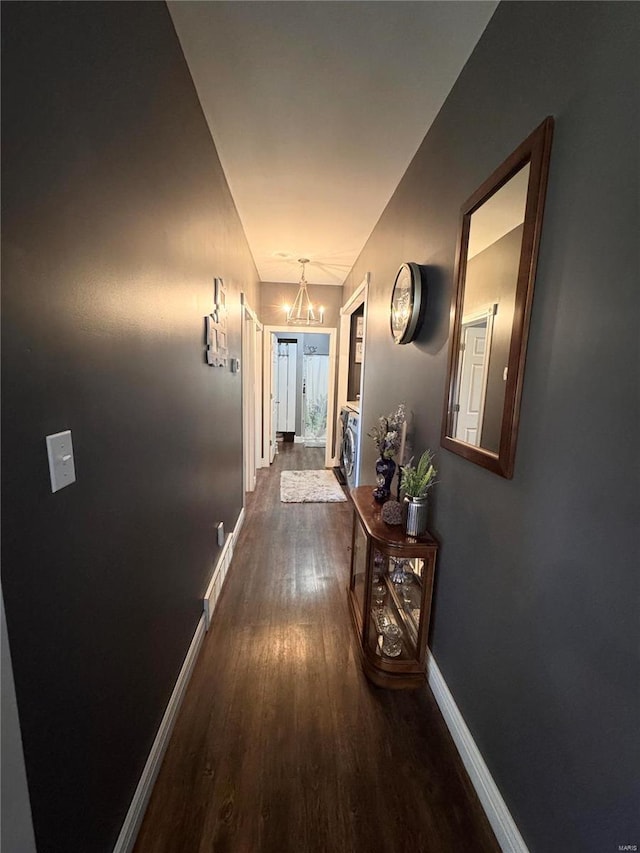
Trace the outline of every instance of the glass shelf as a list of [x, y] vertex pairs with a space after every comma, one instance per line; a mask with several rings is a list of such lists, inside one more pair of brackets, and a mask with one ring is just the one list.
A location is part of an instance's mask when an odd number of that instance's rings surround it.
[[[415, 656], [415, 649], [407, 643], [407, 638], [402, 621], [393, 607], [385, 606], [381, 608], [372, 608], [369, 626], [369, 646], [375, 654], [390, 661], [409, 660]], [[383, 649], [383, 628], [390, 625], [394, 625], [399, 628], [402, 633], [401, 648], [400, 654], [391, 656], [385, 655]]]

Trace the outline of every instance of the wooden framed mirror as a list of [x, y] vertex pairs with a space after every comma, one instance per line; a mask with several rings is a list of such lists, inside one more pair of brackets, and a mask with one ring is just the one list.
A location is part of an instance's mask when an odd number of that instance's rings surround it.
[[513, 473], [529, 324], [548, 173], [554, 118], [548, 117], [473, 194], [462, 207], [458, 241], [447, 386], [441, 441], [443, 447], [506, 478], [511, 478]]

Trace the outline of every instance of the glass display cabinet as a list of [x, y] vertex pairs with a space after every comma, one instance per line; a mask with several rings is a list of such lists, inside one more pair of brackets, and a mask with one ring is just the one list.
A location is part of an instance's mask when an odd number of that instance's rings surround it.
[[390, 688], [409, 688], [422, 686], [426, 680], [426, 654], [434, 573], [438, 543], [429, 533], [417, 538], [407, 536], [401, 526], [390, 526], [381, 520], [381, 505], [373, 500], [371, 486], [362, 486], [351, 490], [354, 512], [350, 580], [348, 596], [352, 619], [360, 648], [364, 672], [375, 685]]

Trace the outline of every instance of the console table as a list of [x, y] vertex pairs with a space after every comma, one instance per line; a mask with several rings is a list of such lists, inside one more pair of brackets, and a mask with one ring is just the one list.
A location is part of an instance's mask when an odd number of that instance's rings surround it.
[[381, 520], [381, 505], [373, 500], [371, 486], [361, 486], [350, 491], [354, 509], [350, 579], [348, 597], [351, 615], [360, 649], [364, 672], [375, 685], [388, 688], [410, 688], [422, 686], [426, 679], [426, 654], [434, 574], [438, 542], [429, 534], [419, 538], [407, 536], [401, 526], [390, 526]]

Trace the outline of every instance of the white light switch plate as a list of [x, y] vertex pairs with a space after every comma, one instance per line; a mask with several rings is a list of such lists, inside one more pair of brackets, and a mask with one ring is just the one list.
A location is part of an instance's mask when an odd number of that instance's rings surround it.
[[67, 430], [46, 437], [46, 441], [49, 464], [52, 493], [57, 491], [76, 481], [71, 432]]

